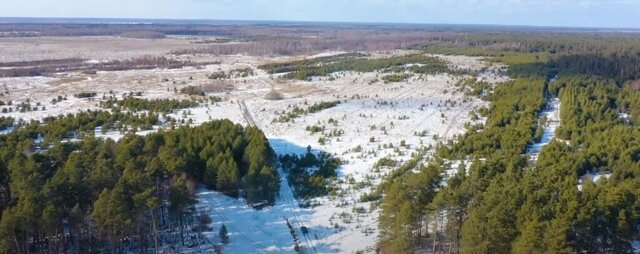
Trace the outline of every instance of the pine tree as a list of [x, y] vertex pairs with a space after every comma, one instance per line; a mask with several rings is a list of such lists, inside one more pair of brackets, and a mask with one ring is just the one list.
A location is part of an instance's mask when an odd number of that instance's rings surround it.
[[229, 242], [229, 238], [227, 229], [225, 225], [223, 224], [219, 231], [219, 236], [223, 244], [228, 244]]
[[229, 150], [224, 154], [224, 159], [222, 162], [218, 171], [216, 187], [217, 190], [232, 196], [237, 196], [237, 186], [239, 179], [239, 170], [237, 165], [232, 156]]

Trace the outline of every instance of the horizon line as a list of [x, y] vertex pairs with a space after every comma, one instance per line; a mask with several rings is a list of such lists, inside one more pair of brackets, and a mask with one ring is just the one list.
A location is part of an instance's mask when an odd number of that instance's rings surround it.
[[[39, 17], [35, 16], [31, 17], [21, 16], [0, 16], [0, 24], [20, 24], [37, 23], [42, 24], [71, 23], [69, 22], [55, 22], [55, 20], [65, 21], [70, 21], [75, 20], [80, 21], [85, 20], [93, 20], [97, 21], [104, 20], [152, 21], [172, 21], [184, 24], [198, 24], [188, 22], [200, 21], [201, 24], [205, 24], [201, 22], [224, 22], [231, 23], [235, 22], [242, 23], [254, 23], [258, 24], [281, 23], [300, 23], [301, 25], [308, 24], [333, 24], [356, 25], [368, 25], [373, 26], [377, 25], [416, 26], [440, 26], [444, 27], [448, 26], [459, 27], [493, 27], [516, 28], [531, 28], [561, 30], [588, 30], [623, 31], [633, 31], [640, 32], [640, 28], [626, 27], [600, 27], [578, 26], [563, 26], [512, 24], [468, 23], [439, 23], [405, 22], [385, 22], [363, 21], [324, 21], [302, 20], [288, 20], [234, 19], [214, 19], [192, 18], [153, 18], [109, 17]], [[16, 20], [49, 20], [46, 22], [6, 22], [13, 19]], [[74, 22], [77, 24], [100, 24], [106, 22], [96, 22], [90, 23]], [[152, 22], [145, 23], [166, 24], [172, 23]], [[207, 24], [208, 25], [217, 25], [215, 24]]]

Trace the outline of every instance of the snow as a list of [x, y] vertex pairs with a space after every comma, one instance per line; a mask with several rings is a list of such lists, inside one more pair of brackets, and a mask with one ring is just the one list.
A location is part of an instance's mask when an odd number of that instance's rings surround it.
[[0, 130], [0, 135], [2, 135], [10, 133], [13, 131], [14, 127], [10, 126], [11, 127], [8, 127], [2, 130]]
[[[280, 193], [274, 206], [259, 210], [254, 209], [246, 205], [245, 201], [241, 199], [235, 199], [213, 191], [208, 190], [202, 187], [198, 189], [196, 209], [209, 215], [213, 218], [212, 231], [205, 233], [206, 237], [216, 242], [219, 228], [224, 224], [229, 231], [230, 243], [224, 246], [224, 251], [230, 253], [296, 253], [294, 249], [294, 242], [286, 223], [287, 218], [295, 229], [297, 235], [301, 242], [301, 246], [313, 253], [330, 253], [339, 252], [332, 244], [326, 244], [325, 238], [331, 235], [336, 229], [327, 226], [311, 224], [311, 219], [317, 210], [305, 208], [300, 208], [298, 203], [293, 196], [293, 192], [287, 181], [285, 173], [280, 169], [281, 182]], [[302, 154], [307, 152], [307, 148], [295, 145], [282, 140], [273, 139], [269, 142], [278, 154]], [[303, 225], [309, 229], [308, 235], [303, 235], [300, 229]]]
[[[381, 158], [388, 156], [402, 163], [410, 159], [412, 154], [417, 148], [436, 144], [433, 135], [448, 139], [463, 132], [463, 122], [471, 121], [468, 117], [468, 113], [471, 109], [484, 105], [482, 101], [472, 98], [466, 103], [461, 103], [463, 95], [443, 92], [454, 84], [452, 77], [445, 75], [428, 76], [428, 82], [411, 80], [407, 83], [369, 85], [359, 80], [373, 79], [375, 74], [363, 74], [346, 73], [344, 77], [333, 82], [317, 81], [313, 88], [326, 91], [301, 98], [286, 96], [292, 99], [277, 101], [268, 101], [258, 97], [246, 100], [246, 104], [254, 120], [270, 139], [272, 146], [277, 153], [305, 153], [307, 145], [311, 145], [314, 151], [322, 150], [342, 159], [345, 163], [338, 171], [342, 195], [319, 198], [311, 200], [319, 206], [307, 209], [300, 218], [302, 224], [312, 229], [313, 234], [318, 236], [318, 240], [311, 241], [311, 245], [320, 250], [336, 250], [331, 252], [351, 253], [361, 250], [372, 251], [377, 241], [378, 233], [377, 222], [378, 210], [370, 210], [370, 203], [359, 203], [360, 196], [370, 191], [390, 169], [382, 169], [377, 173], [372, 170], [373, 164]], [[272, 112], [286, 110], [295, 105], [303, 108], [316, 102], [336, 100], [337, 96], [344, 102], [335, 107], [297, 118], [288, 123], [272, 122], [276, 115]], [[324, 137], [321, 133], [311, 134], [305, 130], [305, 126], [318, 125], [325, 126], [328, 131], [335, 129], [344, 130], [344, 135], [328, 138], [324, 146], [318, 142], [319, 137]], [[358, 190], [354, 184], [348, 184], [346, 179], [353, 179], [359, 184], [371, 180], [371, 185]], [[457, 106], [446, 107], [442, 106], [446, 100], [458, 101]], [[429, 134], [424, 137], [414, 135], [415, 131], [425, 131]], [[383, 149], [382, 145], [391, 143], [395, 148]], [[358, 79], [358, 82], [343, 84], [344, 80]], [[405, 140], [407, 147], [400, 147], [400, 140]], [[329, 119], [338, 120], [336, 125], [328, 123]], [[361, 147], [363, 151], [355, 152], [355, 147]], [[388, 105], [380, 105], [380, 101], [388, 102]], [[370, 142], [371, 137], [375, 137], [375, 142]], [[353, 212], [364, 209], [364, 213]], [[335, 95], [327, 91], [336, 91]], [[359, 98], [350, 99], [359, 94]]]
[[552, 98], [547, 101], [545, 109], [540, 113], [539, 119], [546, 118], [546, 122], [543, 128], [543, 134], [540, 141], [529, 146], [526, 153], [530, 156], [533, 161], [536, 161], [539, 154], [543, 147], [551, 142], [555, 137], [555, 132], [557, 128], [560, 124], [560, 110], [561, 104], [559, 98]]
[[444, 175], [443, 180], [443, 184], [446, 184], [446, 180], [454, 176], [460, 172], [464, 172], [467, 176], [469, 173], [469, 171], [472, 164], [472, 161], [468, 159], [464, 160], [458, 160], [446, 161], [445, 165], [447, 168]]
[[[442, 141], [447, 141], [464, 132], [463, 123], [474, 122], [469, 117], [469, 111], [488, 105], [484, 101], [455, 92], [454, 84], [463, 77], [444, 74], [428, 75], [423, 80], [416, 76], [404, 82], [385, 84], [379, 81], [371, 84], [381, 74], [342, 72], [332, 82], [325, 78], [316, 78], [310, 82], [278, 80], [261, 70], [256, 70], [256, 76], [225, 81], [234, 89], [229, 91], [207, 94], [222, 97], [222, 102], [181, 110], [168, 115], [179, 120], [192, 120], [194, 126], [216, 119], [228, 119], [239, 124], [254, 124], [263, 130], [277, 154], [305, 153], [310, 145], [314, 152], [325, 151], [345, 162], [338, 170], [338, 194], [310, 200], [315, 206], [301, 209], [286, 181], [286, 176], [280, 168], [281, 184], [280, 194], [273, 207], [257, 210], [247, 206], [243, 200], [230, 198], [202, 187], [198, 189], [196, 209], [212, 217], [212, 231], [204, 233], [209, 245], [219, 242], [217, 232], [223, 223], [229, 231], [230, 243], [222, 248], [225, 253], [293, 253], [293, 240], [284, 219], [289, 219], [294, 226], [303, 248], [315, 253], [351, 253], [359, 251], [373, 252], [378, 239], [378, 209], [371, 209], [371, 204], [359, 202], [360, 196], [373, 190], [392, 169], [388, 168], [373, 170], [373, 166], [380, 158], [389, 157], [401, 163], [406, 162], [419, 148], [433, 146]], [[26, 78], [14, 79], [0, 79], [0, 83], [7, 82], [14, 104], [29, 99], [43, 102], [47, 109], [43, 111], [3, 114], [25, 119], [40, 119], [46, 116], [97, 108], [99, 100], [77, 99], [72, 96], [79, 91], [95, 91], [99, 97], [112, 90], [116, 96], [133, 91], [143, 91], [143, 98], [171, 98], [185, 99], [190, 97], [174, 93], [172, 89], [190, 85], [206, 85], [212, 82], [206, 76], [214, 71], [256, 66], [260, 63], [288, 58], [267, 59], [245, 56], [213, 58], [206, 61], [222, 61], [220, 65], [208, 66], [204, 69], [186, 68], [174, 70], [147, 70], [102, 72], [90, 77], [79, 74], [42, 78], [37, 86], [25, 85]], [[341, 100], [338, 106], [296, 118], [290, 122], [273, 122], [283, 111], [288, 112], [294, 107], [306, 108], [315, 103]], [[471, 69], [483, 68], [479, 58], [457, 57], [447, 56], [445, 60], [453, 59], [457, 67]], [[118, 139], [124, 135], [118, 131], [101, 132], [100, 128], [96, 128], [95, 137]], [[287, 99], [274, 101], [262, 98], [274, 88]], [[326, 132], [312, 134], [304, 129], [312, 125], [325, 126]], [[498, 71], [485, 72], [486, 80], [503, 80]], [[67, 94], [68, 100], [51, 105], [51, 98]], [[328, 137], [330, 130], [345, 131], [340, 137]], [[311, 231], [305, 238], [300, 231], [302, 225]], [[154, 130], [136, 132], [145, 135], [160, 128], [154, 125]], [[321, 136], [327, 140], [323, 145], [319, 141]], [[386, 53], [378, 53], [374, 57], [382, 57]], [[444, 105], [447, 100], [456, 104]], [[414, 135], [424, 131], [427, 135]], [[393, 148], [383, 148], [391, 143]], [[407, 146], [399, 146], [404, 140]], [[329, 123], [330, 118], [338, 122]]]
[[291, 207], [289, 203], [285, 203], [280, 200], [274, 207], [257, 210], [247, 206], [243, 199], [235, 199], [219, 193], [200, 188], [197, 194], [198, 203], [196, 207], [199, 211], [210, 215], [213, 221], [212, 226], [212, 231], [204, 233], [205, 237], [215, 242], [219, 242], [218, 231], [223, 224], [228, 228], [230, 242], [224, 248], [225, 253], [295, 253], [293, 246], [293, 240], [285, 221], [285, 216], [293, 217], [293, 213], [300, 212]]
[[577, 188], [579, 189], [577, 190], [582, 190], [583, 182], [586, 181], [591, 181], [595, 183], [596, 182], [600, 181], [602, 179], [606, 179], [608, 180], [611, 176], [613, 174], [609, 173], [604, 173], [604, 174], [597, 172], [596, 173], [586, 172], [588, 173], [584, 175], [579, 178]]

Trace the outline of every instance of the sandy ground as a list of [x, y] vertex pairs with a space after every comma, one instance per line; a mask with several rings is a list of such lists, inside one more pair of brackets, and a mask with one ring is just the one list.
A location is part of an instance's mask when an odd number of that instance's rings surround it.
[[[383, 74], [369, 73], [338, 73], [333, 81], [323, 78], [316, 78], [311, 81], [283, 81], [262, 71], [251, 77], [215, 82], [206, 77], [214, 71], [253, 67], [265, 62], [279, 61], [286, 58], [274, 58], [239, 56], [212, 57], [214, 56], [186, 56], [221, 63], [198, 69], [192, 67], [174, 70], [159, 70], [100, 72], [95, 75], [68, 73], [50, 77], [0, 78], [0, 92], [6, 93], [0, 99], [4, 101], [40, 103], [46, 109], [33, 112], [15, 112], [2, 114], [25, 120], [95, 108], [103, 94], [111, 92], [118, 94], [141, 91], [146, 98], [189, 98], [172, 90], [191, 85], [216, 86], [231, 86], [231, 90], [209, 94], [224, 98], [220, 103], [203, 105], [174, 113], [173, 117], [191, 119], [198, 124], [214, 119], [228, 119], [241, 124], [254, 124], [263, 129], [277, 153], [302, 152], [309, 144], [316, 151], [326, 151], [342, 159], [346, 163], [340, 168], [337, 184], [340, 188], [338, 195], [313, 200], [319, 205], [312, 208], [300, 209], [289, 188], [282, 189], [276, 207], [260, 211], [247, 208], [241, 200], [230, 199], [219, 194], [202, 190], [198, 195], [200, 202], [197, 207], [211, 214], [214, 219], [214, 230], [209, 236], [213, 239], [219, 224], [224, 222], [230, 231], [232, 244], [226, 247], [230, 253], [272, 253], [293, 252], [293, 242], [283, 219], [290, 218], [296, 225], [310, 227], [310, 234], [302, 238], [302, 246], [312, 253], [350, 253], [360, 250], [372, 252], [378, 237], [377, 221], [378, 211], [358, 201], [362, 194], [370, 192], [391, 169], [385, 168], [374, 171], [371, 166], [382, 157], [389, 157], [401, 163], [408, 160], [418, 148], [434, 145], [439, 141], [450, 139], [464, 131], [463, 124], [470, 121], [468, 112], [487, 104], [479, 99], [455, 92], [453, 85], [462, 78], [444, 74], [421, 77], [415, 76], [408, 81], [388, 84], [370, 82]], [[0, 51], [12, 50], [1, 61], [50, 58], [60, 41], [69, 39], [54, 38], [50, 41], [29, 38], [23, 46], [8, 39], [0, 39]], [[117, 42], [128, 48], [121, 53], [130, 57], [139, 54], [162, 53], [171, 48], [189, 44], [187, 39], [164, 39], [138, 44], [138, 39], [111, 39], [109, 43]], [[296, 106], [304, 108], [315, 103], [341, 100], [336, 107], [296, 118], [291, 122], [278, 122], [273, 120]], [[96, 43], [91, 45], [69, 43], [68, 47], [79, 47], [78, 53], [90, 59], [103, 59], [111, 56], [108, 51], [92, 50], [100, 48], [103, 38], [86, 37], [80, 40]], [[479, 70], [486, 65], [477, 58], [454, 56], [439, 56], [461, 68]], [[490, 83], [505, 80], [498, 72], [499, 68], [491, 68], [482, 74]], [[73, 94], [84, 91], [99, 93], [95, 100], [73, 98]], [[284, 100], [274, 101], [263, 99], [272, 88], [284, 95]], [[304, 129], [311, 125], [325, 126], [324, 133], [310, 133]], [[68, 100], [52, 105], [51, 99], [67, 95]], [[327, 136], [334, 129], [344, 133], [336, 138]], [[118, 138], [117, 133], [107, 133], [104, 137]], [[325, 145], [318, 142], [322, 136], [326, 139]], [[394, 148], [383, 148], [391, 143]], [[385, 55], [407, 52], [392, 52]], [[399, 146], [403, 140], [406, 146]]]

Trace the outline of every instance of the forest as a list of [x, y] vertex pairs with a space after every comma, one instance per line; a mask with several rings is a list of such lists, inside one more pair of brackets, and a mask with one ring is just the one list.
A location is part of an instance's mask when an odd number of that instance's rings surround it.
[[455, 73], [455, 71], [450, 69], [445, 61], [435, 57], [427, 56], [423, 54], [412, 54], [382, 58], [364, 58], [367, 56], [359, 53], [348, 53], [332, 56], [315, 58], [283, 63], [276, 63], [266, 64], [258, 67], [270, 73], [285, 73], [284, 78], [304, 80], [312, 77], [321, 76], [326, 76], [340, 71], [371, 72], [377, 71], [384, 72], [395, 72], [393, 73], [408, 71], [421, 74], [450, 73]]
[[[160, 242], [167, 242], [171, 235], [179, 235], [176, 245], [185, 244], [187, 225], [196, 219], [207, 222], [193, 210], [194, 194], [199, 185], [236, 197], [243, 196], [249, 204], [273, 203], [279, 189], [279, 178], [274, 166], [277, 160], [263, 132], [254, 127], [243, 127], [226, 120], [209, 122], [197, 127], [174, 127], [144, 136], [127, 134], [118, 140], [93, 138], [93, 127], [105, 123], [109, 113], [92, 113], [64, 116], [48, 120], [43, 124], [36, 122], [19, 124], [10, 134], [0, 135], [0, 208], [2, 215], [0, 222], [0, 253], [24, 253], [37, 252], [60, 253], [68, 252], [83, 253], [97, 253], [101, 252], [120, 253], [131, 248], [142, 250], [158, 250]], [[66, 139], [69, 135], [83, 130], [87, 131], [85, 137], [76, 141]]]
[[[382, 251], [389, 253], [633, 253], [632, 243], [640, 238], [640, 177], [640, 140], [637, 126], [640, 93], [634, 85], [640, 74], [638, 59], [640, 40], [633, 38], [591, 38], [587, 35], [550, 35], [546, 37], [485, 35], [462, 38], [420, 48], [430, 53], [461, 54], [486, 57], [488, 61], [500, 62], [509, 66], [508, 74], [515, 79], [493, 87], [477, 86], [490, 91], [483, 98], [491, 103], [491, 107], [478, 111], [488, 118], [485, 124], [468, 128], [468, 132], [455, 140], [440, 144], [427, 165], [413, 165], [419, 173], [408, 172], [399, 177], [387, 179], [381, 203], [380, 223]], [[537, 160], [532, 161], [526, 153], [527, 147], [537, 139], [538, 126], [536, 120], [547, 99], [558, 97], [561, 104], [560, 123], [553, 141], [543, 148]], [[454, 175], [445, 177], [445, 170], [453, 170]], [[597, 182], [590, 177], [601, 176]]]

